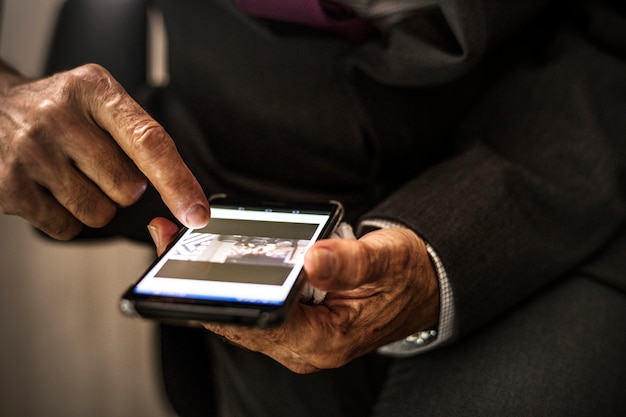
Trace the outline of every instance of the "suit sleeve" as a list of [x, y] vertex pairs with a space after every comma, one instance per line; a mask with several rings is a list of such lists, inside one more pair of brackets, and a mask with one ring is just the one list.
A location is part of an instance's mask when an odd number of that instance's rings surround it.
[[[447, 271], [454, 296], [458, 335], [465, 334], [484, 324], [578, 266], [597, 252], [618, 233], [626, 218], [626, 45], [615, 40], [626, 20], [606, 10], [597, 15], [592, 7], [582, 26], [563, 25], [539, 53], [522, 59], [479, 100], [458, 131], [457, 138], [463, 145], [455, 156], [436, 165], [405, 185], [368, 214], [365, 218], [384, 218], [400, 222], [413, 229], [435, 248]], [[598, 21], [604, 17], [611, 18], [612, 26]]]

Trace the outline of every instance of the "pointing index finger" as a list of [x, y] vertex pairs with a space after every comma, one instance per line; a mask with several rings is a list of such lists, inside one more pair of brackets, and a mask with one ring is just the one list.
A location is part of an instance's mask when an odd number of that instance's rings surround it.
[[209, 204], [200, 185], [180, 156], [173, 141], [162, 126], [147, 114], [145, 110], [125, 92], [121, 85], [114, 80], [110, 74], [100, 67], [96, 67], [96, 82], [86, 95], [91, 114], [97, 124], [108, 132], [159, 192], [164, 202], [180, 222], [186, 226], [196, 228], [206, 226], [210, 216]]

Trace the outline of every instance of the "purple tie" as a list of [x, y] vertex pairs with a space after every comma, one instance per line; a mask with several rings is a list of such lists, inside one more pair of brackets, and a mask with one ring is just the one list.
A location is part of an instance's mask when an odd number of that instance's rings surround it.
[[346, 7], [327, 0], [234, 0], [240, 10], [252, 16], [268, 19], [308, 25], [319, 29], [335, 31], [355, 41], [360, 40], [373, 30], [371, 25], [355, 16], [351, 10]]

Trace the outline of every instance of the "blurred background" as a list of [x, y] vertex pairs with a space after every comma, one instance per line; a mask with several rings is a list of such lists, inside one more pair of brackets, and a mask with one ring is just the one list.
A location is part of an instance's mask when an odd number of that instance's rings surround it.
[[[27, 223], [17, 217], [0, 215], [0, 416], [41, 417], [127, 417], [159, 417], [172, 415], [164, 399], [158, 371], [154, 327], [148, 322], [123, 317], [118, 308], [118, 301], [121, 294], [149, 264], [153, 255], [153, 248], [121, 240], [93, 243], [59, 243], [41, 238]], [[37, 76], [42, 73], [53, 22], [62, 0], [4, 0], [0, 28], [0, 56], [28, 76]]]

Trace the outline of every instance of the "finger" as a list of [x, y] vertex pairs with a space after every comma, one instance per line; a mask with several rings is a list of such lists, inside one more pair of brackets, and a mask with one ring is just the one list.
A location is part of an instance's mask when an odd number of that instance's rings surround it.
[[5, 214], [16, 214], [23, 218], [35, 227], [51, 237], [60, 240], [68, 240], [76, 236], [83, 229], [83, 224], [79, 221], [66, 209], [44, 188], [32, 182], [23, 182], [19, 183], [19, 187], [12, 187], [12, 189], [5, 189], [6, 183], [2, 181], [0, 184], [0, 195], [5, 196], [10, 196], [10, 199], [0, 201], [0, 211]]
[[50, 201], [45, 216], [39, 216], [31, 218], [24, 218], [35, 227], [52, 238], [59, 240], [70, 240], [77, 236], [83, 229], [84, 225], [68, 212], [61, 206]]
[[[47, 211], [55, 214], [54, 218], [62, 219], [71, 215], [86, 225], [93, 227], [100, 227], [108, 223], [115, 213], [116, 205], [67, 158], [64, 148], [57, 143], [61, 136], [59, 132], [43, 130], [39, 133], [24, 129], [18, 129], [11, 138], [10, 148], [3, 155], [4, 168], [1, 179], [5, 203], [21, 207], [23, 211], [15, 212], [19, 215], [28, 217], [41, 226]], [[75, 234], [76, 228], [73, 221], [62, 221], [59, 227], [72, 224], [69, 235]], [[50, 226], [43, 228], [53, 230], [52, 234], [56, 236], [65, 235], [58, 227]], [[65, 208], [61, 215], [59, 205]], [[43, 204], [42, 200], [48, 203], [44, 206], [34, 206]], [[14, 203], [8, 203], [8, 199], [13, 199]], [[47, 208], [48, 204], [55, 208]]]
[[70, 213], [81, 222], [90, 227], [99, 228], [109, 223], [116, 213], [116, 205], [91, 181], [66, 161], [62, 161], [57, 164], [41, 164], [39, 169], [31, 172], [34, 181], [45, 187], [54, 198]]
[[87, 65], [78, 69], [79, 74], [86, 86], [83, 90], [83, 97], [95, 121], [101, 128], [110, 133], [122, 149], [133, 161], [159, 192], [163, 200], [178, 220], [189, 227], [204, 227], [208, 222], [210, 214], [208, 202], [201, 187], [178, 153], [173, 141], [161, 125], [152, 118], [128, 95], [117, 81], [103, 68], [95, 65]]
[[47, 100], [37, 105], [37, 120], [29, 128], [21, 130], [13, 136], [13, 148], [21, 154], [26, 153], [37, 161], [35, 166], [31, 161], [31, 171], [42, 165], [68, 164], [74, 167], [101, 189], [104, 194], [119, 206], [129, 206], [138, 200], [148, 186], [146, 178], [109, 134], [96, 125], [91, 118], [85, 119], [85, 115], [74, 107], [68, 109], [68, 105], [75, 106], [76, 102], [64, 100]]
[[266, 338], [268, 334], [263, 334], [259, 332], [254, 332], [240, 327], [226, 326], [222, 326], [211, 324], [203, 324], [206, 329], [224, 338], [230, 342], [236, 345], [252, 351], [259, 352], [269, 357], [295, 373], [302, 374], [307, 374], [319, 371], [321, 369], [308, 362], [308, 360], [289, 348], [280, 344], [275, 344], [270, 348], [264, 349], [253, 343], [249, 343], [250, 340], [261, 338]]
[[158, 256], [160, 255], [166, 250], [168, 245], [172, 242], [179, 232], [178, 226], [177, 226], [172, 222], [167, 219], [160, 217], [152, 219], [148, 226], [148, 230], [155, 244]]
[[[49, 146], [35, 146], [33, 141], [23, 140], [19, 147], [20, 157], [29, 162], [29, 170], [16, 168], [7, 179], [7, 184], [20, 185], [20, 187], [35, 188], [39, 185], [47, 190], [46, 197], [51, 196], [79, 221], [90, 227], [101, 227], [107, 224], [113, 217], [116, 211], [116, 204], [103, 193], [101, 189], [88, 178], [70, 161], [59, 147]], [[13, 195], [24, 192], [14, 187]], [[23, 201], [30, 201], [29, 196]]]
[[85, 225], [70, 213], [53, 198], [43, 191], [39, 200], [42, 207], [46, 207], [45, 213], [38, 212], [33, 216], [24, 216], [25, 220], [44, 233], [53, 238], [59, 240], [69, 240], [77, 236], [83, 229]]
[[[112, 139], [101, 130], [92, 127], [80, 131], [72, 130], [65, 131], [66, 139], [64, 143], [66, 144], [68, 156], [79, 170], [102, 190], [104, 194], [119, 206], [126, 207], [131, 205], [137, 201], [145, 191], [147, 187], [147, 180], [137, 167]], [[76, 125], [70, 120], [69, 126]]]
[[[308, 327], [305, 322], [297, 318], [296, 309], [293, 310], [286, 321], [279, 328], [268, 329], [211, 323], [205, 323], [204, 327], [208, 330], [223, 337], [232, 343], [250, 350], [265, 354], [292, 371], [301, 374], [316, 372], [321, 369], [310, 361], [310, 356], [305, 352], [316, 351], [315, 347], [319, 347], [321, 343], [316, 343], [311, 339], [320, 339], [315, 332], [307, 331]], [[322, 341], [327, 339], [323, 336]]]
[[79, 221], [88, 226], [94, 228], [99, 228], [104, 226], [112, 220], [117, 210], [116, 204], [110, 199], [92, 182], [81, 173], [72, 168], [68, 168], [63, 174], [55, 177], [53, 181], [40, 181], [41, 185], [48, 189], [54, 198], [70, 213]]
[[305, 271], [310, 282], [319, 289], [329, 291], [338, 291], [351, 290], [376, 281], [382, 277], [391, 276], [395, 272], [411, 267], [411, 261], [416, 256], [425, 251], [420, 251], [421, 240], [411, 230], [398, 228], [380, 230], [366, 235], [359, 240], [329, 239], [319, 241], [309, 249], [305, 255]]

